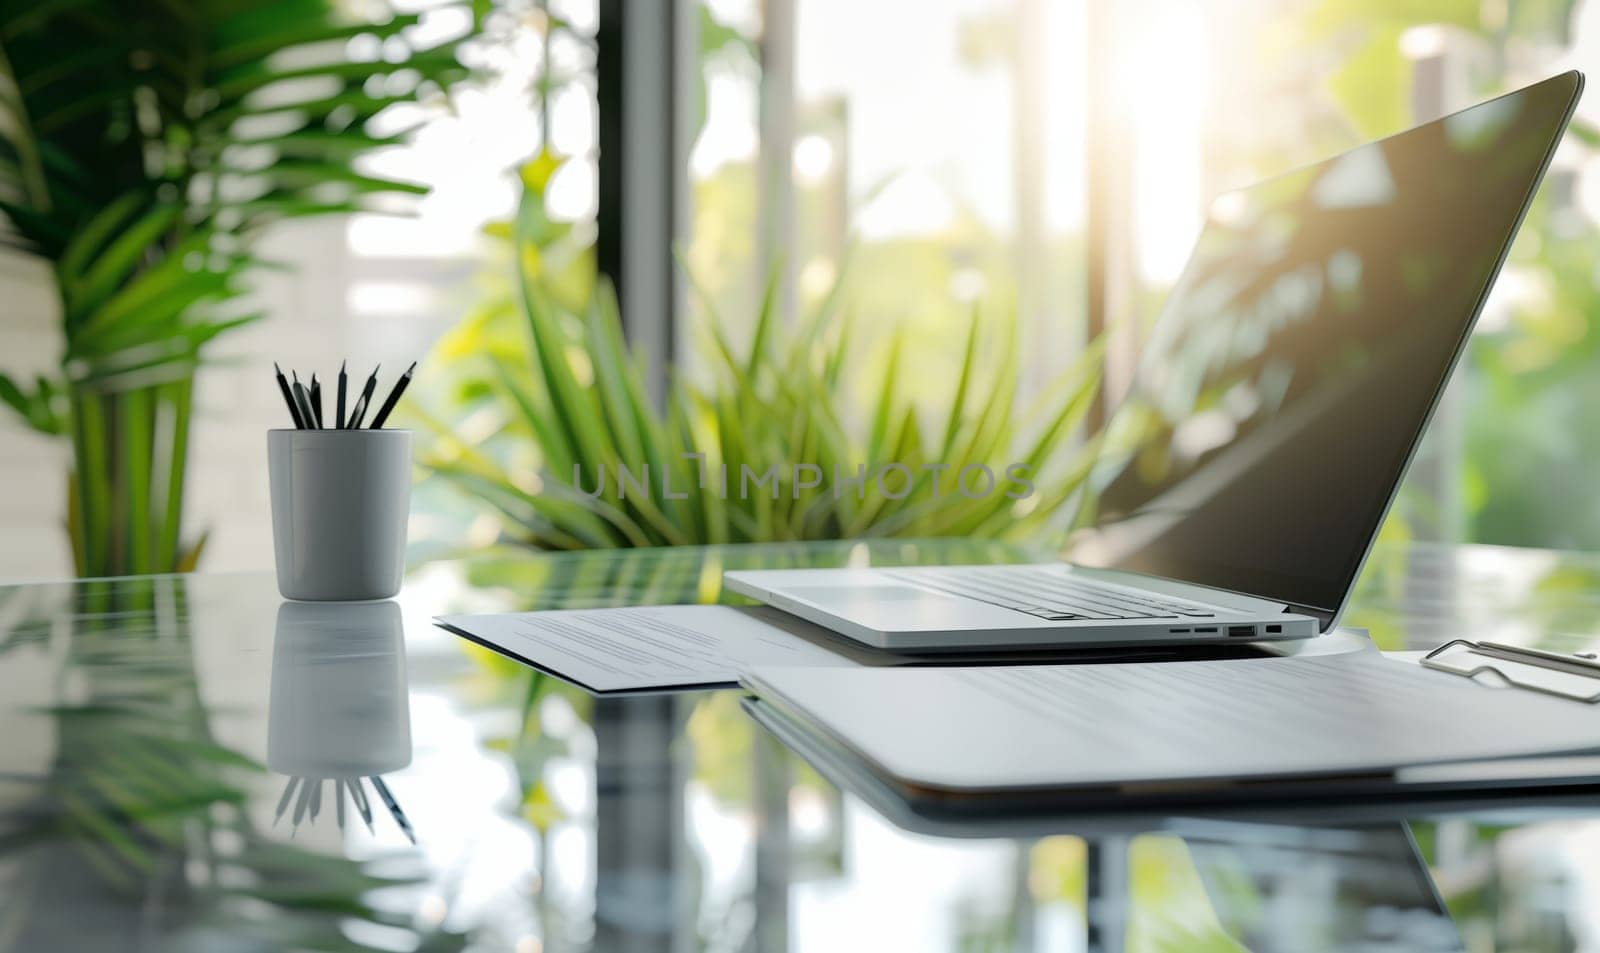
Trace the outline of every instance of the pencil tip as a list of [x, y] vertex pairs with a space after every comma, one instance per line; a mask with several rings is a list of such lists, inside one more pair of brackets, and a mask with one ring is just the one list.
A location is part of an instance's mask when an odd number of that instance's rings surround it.
[[341, 360], [341, 373], [345, 371], [347, 360]]
[[418, 362], [413, 361], [408, 368], [406, 373], [411, 373], [415, 368]]
[[276, 361], [273, 362], [275, 372], [281, 376], [281, 369]]

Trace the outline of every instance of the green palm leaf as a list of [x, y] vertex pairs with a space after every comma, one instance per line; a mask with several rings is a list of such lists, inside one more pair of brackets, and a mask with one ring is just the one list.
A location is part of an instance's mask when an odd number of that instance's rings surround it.
[[[253, 319], [237, 305], [264, 263], [252, 249], [263, 229], [288, 218], [359, 210], [370, 200], [417, 195], [421, 186], [354, 170], [354, 159], [399, 140], [367, 131], [367, 121], [417, 95], [395, 90], [396, 78], [425, 93], [446, 88], [466, 73], [456, 54], [461, 42], [477, 30], [483, 8], [471, 0], [444, 0], [467, 14], [467, 34], [423, 49], [412, 38], [420, 16], [390, 9], [386, 0], [360, 6], [329, 0], [39, 0], [0, 7], [0, 247], [42, 258], [54, 276], [62, 316], [63, 362], [60, 373], [28, 390], [7, 378], [0, 397], [33, 427], [46, 432], [71, 431], [74, 449], [73, 516], [80, 569], [100, 574], [175, 567], [184, 550], [174, 525], [181, 508], [183, 454], [153, 458], [146, 450], [155, 421], [173, 406], [175, 383], [192, 375], [211, 339]], [[357, 61], [343, 55], [345, 44], [359, 36], [383, 44], [384, 57]], [[186, 447], [186, 429], [167, 446]]]

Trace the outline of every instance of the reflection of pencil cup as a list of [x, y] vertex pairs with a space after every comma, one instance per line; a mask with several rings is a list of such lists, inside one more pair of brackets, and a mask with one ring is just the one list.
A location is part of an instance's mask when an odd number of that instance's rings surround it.
[[411, 434], [407, 430], [272, 430], [268, 433], [271, 500], [278, 587], [285, 598], [312, 601], [353, 601], [391, 598], [399, 591], [403, 574], [411, 476]]
[[278, 773], [312, 778], [374, 776], [407, 766], [412, 754], [401, 613], [397, 604], [388, 601], [351, 605], [314, 605], [287, 601], [279, 606], [272, 667], [267, 766]]

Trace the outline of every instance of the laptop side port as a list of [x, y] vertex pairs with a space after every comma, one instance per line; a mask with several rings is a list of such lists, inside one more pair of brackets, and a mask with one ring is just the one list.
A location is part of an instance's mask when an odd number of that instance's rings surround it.
[[1173, 628], [1169, 630], [1170, 634], [1186, 634], [1192, 631], [1190, 628]]
[[1269, 624], [1265, 626], [1264, 630], [1266, 634], [1281, 634], [1283, 630], [1281, 624]]
[[1228, 628], [1228, 636], [1233, 637], [1254, 637], [1256, 633], [1253, 625], [1230, 625]]
[[1218, 631], [1216, 627], [1196, 627], [1194, 630], [1196, 634], [1214, 634]]

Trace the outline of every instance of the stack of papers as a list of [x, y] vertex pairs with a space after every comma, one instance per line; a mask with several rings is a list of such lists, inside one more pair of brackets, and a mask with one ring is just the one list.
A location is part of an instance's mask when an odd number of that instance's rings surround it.
[[597, 693], [659, 691], [736, 684], [741, 671], [753, 666], [842, 666], [894, 664], [898, 657], [850, 646], [819, 627], [766, 607], [745, 608], [713, 605], [674, 605], [584, 610], [564, 610], [492, 615], [449, 615], [436, 618], [438, 624], [470, 640], [567, 679]]

